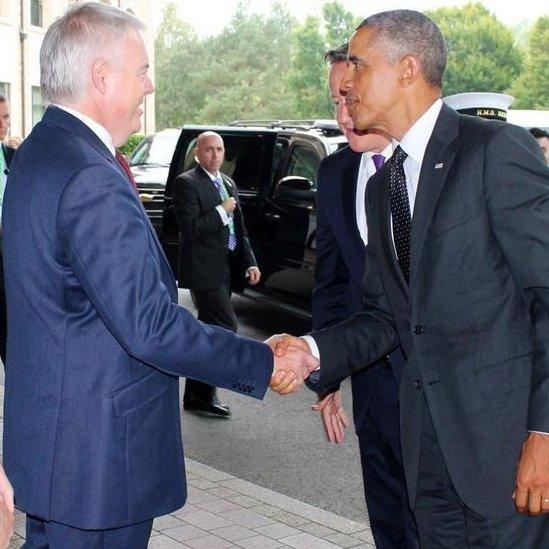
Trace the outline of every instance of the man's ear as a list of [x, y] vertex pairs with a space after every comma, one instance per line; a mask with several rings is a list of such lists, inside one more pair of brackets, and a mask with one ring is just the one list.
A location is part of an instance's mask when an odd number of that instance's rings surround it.
[[416, 82], [421, 73], [421, 69], [418, 58], [411, 55], [407, 55], [398, 62], [397, 73], [399, 83], [402, 88], [407, 88]]
[[107, 60], [102, 58], [95, 60], [91, 66], [91, 75], [92, 83], [94, 87], [101, 95], [105, 95], [107, 93], [108, 85], [108, 81], [111, 70], [111, 68]]

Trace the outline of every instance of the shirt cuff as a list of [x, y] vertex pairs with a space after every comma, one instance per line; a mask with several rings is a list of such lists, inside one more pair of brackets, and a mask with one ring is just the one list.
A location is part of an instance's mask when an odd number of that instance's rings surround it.
[[[304, 339], [308, 344], [310, 348], [310, 351], [314, 358], [315, 358], [320, 361], [320, 355], [317, 343], [316, 342], [312, 336], [306, 335], [305, 336], [301, 336], [301, 339]], [[321, 369], [320, 368], [320, 364], [316, 369], [317, 370]]]
[[530, 433], [534, 433], [544, 435], [549, 436], [549, 433], [540, 431], [536, 431], [531, 430], [527, 431]]
[[217, 205], [215, 209], [217, 210], [222, 220], [224, 226], [228, 225], [230, 221], [229, 217], [226, 211], [223, 207], [222, 205]]

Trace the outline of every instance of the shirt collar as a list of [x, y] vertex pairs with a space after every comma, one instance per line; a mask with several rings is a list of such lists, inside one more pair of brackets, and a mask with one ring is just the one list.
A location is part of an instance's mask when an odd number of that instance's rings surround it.
[[[411, 158], [418, 164], [422, 164], [424, 155], [442, 106], [442, 101], [439, 97], [427, 110], [411, 127], [404, 136], [400, 142], [400, 146], [407, 154]], [[395, 148], [398, 142], [393, 139], [393, 144]]]
[[212, 173], [201, 166], [200, 166], [205, 173], [209, 176], [212, 181], [213, 181], [217, 179], [221, 179], [221, 176], [219, 170], [216, 175]]
[[116, 156], [116, 152], [112, 137], [106, 129], [100, 124], [91, 118], [78, 111], [63, 105], [55, 104], [54, 106], [67, 112], [77, 118], [89, 128], [105, 145], [114, 157]]

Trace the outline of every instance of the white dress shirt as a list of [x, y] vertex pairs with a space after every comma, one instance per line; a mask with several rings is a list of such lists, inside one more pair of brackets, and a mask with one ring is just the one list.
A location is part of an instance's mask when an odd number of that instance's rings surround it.
[[[228, 225], [230, 221], [229, 215], [220, 203], [215, 209], [217, 210], [222, 220], [224, 226]], [[217, 179], [222, 179], [219, 170], [216, 175], [210, 172], [201, 166], [200, 166], [204, 171], [210, 178], [213, 183]]]
[[374, 162], [372, 158], [374, 154], [382, 154], [386, 161], [393, 153], [393, 144], [389, 143], [385, 149], [380, 153], [368, 152], [362, 153], [357, 182], [356, 197], [356, 214], [357, 224], [362, 240], [366, 246], [368, 242], [368, 233], [365, 203], [365, 197], [367, 182], [377, 171]]

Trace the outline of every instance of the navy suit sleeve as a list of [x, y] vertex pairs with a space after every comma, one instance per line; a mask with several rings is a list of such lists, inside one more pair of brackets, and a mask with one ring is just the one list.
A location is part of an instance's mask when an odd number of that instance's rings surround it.
[[312, 296], [313, 329], [320, 329], [334, 324], [343, 320], [349, 316], [351, 302], [349, 288], [349, 274], [340, 251], [340, 247], [332, 228], [330, 220], [329, 211], [332, 201], [326, 186], [331, 184], [326, 164], [322, 163], [319, 171], [318, 180], [317, 205], [317, 231], [316, 235], [317, 253], [315, 269], [315, 285]]
[[506, 261], [528, 304], [534, 328], [535, 341], [529, 410], [529, 429], [549, 433], [549, 172], [539, 146], [528, 132], [510, 124], [505, 126], [490, 139], [486, 149], [484, 186], [485, 198], [493, 229]]
[[160, 267], [156, 256], [150, 248], [155, 245], [150, 234], [151, 229], [139, 203], [128, 184], [116, 170], [109, 166], [95, 165], [86, 168], [77, 173], [65, 188], [59, 202], [58, 226], [68, 263], [86, 296], [93, 304], [101, 319], [128, 354], [143, 362], [170, 374], [194, 378], [221, 387], [239, 391], [242, 386], [254, 389], [245, 391], [258, 399], [264, 395], [272, 372], [273, 358], [270, 349], [264, 344], [238, 336], [230, 331], [204, 324], [198, 321], [185, 309], [172, 302], [167, 288], [162, 282]]
[[188, 239], [199, 238], [203, 236], [225, 230], [225, 227], [220, 215], [215, 206], [206, 212], [202, 212], [199, 200], [199, 192], [197, 188], [197, 182], [191, 179], [187, 175], [182, 175], [174, 180], [172, 191], [172, 195], [175, 215], [182, 238]]

